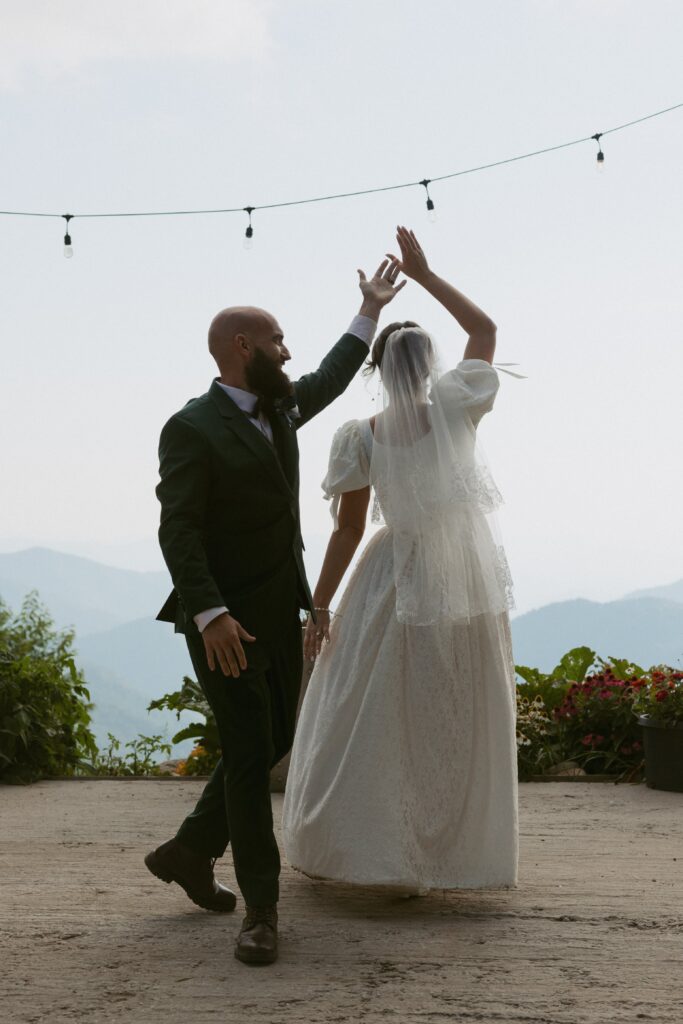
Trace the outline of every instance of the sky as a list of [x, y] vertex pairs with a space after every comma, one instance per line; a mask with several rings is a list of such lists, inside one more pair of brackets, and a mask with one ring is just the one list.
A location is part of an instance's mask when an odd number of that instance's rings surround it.
[[[433, 269], [474, 299], [498, 323], [498, 360], [519, 363], [526, 381], [503, 377], [496, 407], [480, 426], [480, 439], [506, 502], [499, 519], [514, 577], [519, 612], [570, 596], [604, 600], [683, 577], [681, 444], [683, 109], [604, 137], [605, 169], [598, 173], [593, 142], [432, 185], [436, 222], [427, 221], [424, 190], [417, 188], [255, 213], [253, 248], [244, 251], [245, 215], [73, 220], [73, 260], [62, 258], [63, 220], [1, 217], [0, 551], [41, 544], [144, 570], [158, 568], [157, 441], [162, 424], [190, 398], [206, 391], [215, 372], [206, 348], [206, 329], [215, 311], [231, 304], [255, 304], [273, 311], [286, 332], [292, 377], [313, 369], [345, 329], [360, 304], [356, 267], [371, 273], [393, 242], [397, 222], [415, 228]], [[679, 43], [683, 35], [683, 5], [673, 0], [425, 0], [419, 5], [401, 0], [123, 0], [107, 6], [80, 0], [0, 0], [0, 209], [64, 213], [206, 209], [265, 204], [419, 180], [579, 139], [683, 101]], [[320, 489], [332, 435], [340, 423], [372, 415], [375, 385], [360, 380], [300, 434], [303, 526], [314, 576], [332, 523]], [[383, 316], [415, 319], [433, 332], [446, 369], [460, 360], [466, 338], [454, 320], [411, 281]]]

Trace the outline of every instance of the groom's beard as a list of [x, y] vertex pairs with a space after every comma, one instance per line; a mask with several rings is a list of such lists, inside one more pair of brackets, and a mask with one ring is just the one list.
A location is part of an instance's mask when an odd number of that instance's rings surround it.
[[281, 366], [264, 354], [262, 350], [256, 348], [251, 361], [245, 368], [245, 379], [249, 389], [259, 396], [262, 406], [267, 410], [272, 408], [277, 400], [290, 396], [293, 392], [293, 385], [287, 374], [282, 370]]

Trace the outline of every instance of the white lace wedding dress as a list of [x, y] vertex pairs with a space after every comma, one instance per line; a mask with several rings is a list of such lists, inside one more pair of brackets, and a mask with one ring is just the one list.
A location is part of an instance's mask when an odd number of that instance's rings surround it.
[[[354, 883], [420, 888], [469, 888], [508, 887], [516, 885], [518, 846], [514, 674], [507, 609], [469, 615], [467, 621], [410, 626], [397, 617], [394, 530], [389, 509], [382, 508], [387, 525], [372, 537], [360, 559], [332, 621], [330, 642], [319, 655], [301, 710], [285, 796], [283, 826], [285, 853], [291, 865], [311, 876]], [[482, 360], [465, 360], [438, 381], [455, 433], [466, 447], [481, 416], [491, 408], [499, 384], [495, 370]], [[338, 431], [333, 442], [328, 475], [323, 485], [336, 513], [341, 493], [369, 485], [374, 438], [369, 421], [350, 421]], [[469, 565], [467, 582], [470, 603], [479, 584], [477, 569]], [[382, 502], [381, 482], [375, 481], [379, 506]], [[427, 437], [423, 457], [430, 457]]]

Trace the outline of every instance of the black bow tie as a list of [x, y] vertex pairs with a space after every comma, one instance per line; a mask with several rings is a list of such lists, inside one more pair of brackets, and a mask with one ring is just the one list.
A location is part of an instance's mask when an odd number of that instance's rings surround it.
[[273, 413], [283, 413], [291, 421], [295, 420], [300, 418], [300, 414], [296, 401], [296, 396], [292, 394], [271, 402], [267, 400], [262, 396], [257, 396], [256, 401], [252, 409], [247, 415], [251, 418], [257, 420], [260, 418], [261, 412], [270, 417]]

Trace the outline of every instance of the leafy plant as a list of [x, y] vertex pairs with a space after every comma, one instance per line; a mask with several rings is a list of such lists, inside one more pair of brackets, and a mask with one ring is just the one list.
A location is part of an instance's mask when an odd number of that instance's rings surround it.
[[516, 731], [518, 773], [521, 780], [527, 779], [534, 775], [541, 774], [558, 761], [557, 728], [540, 694], [530, 698], [522, 694], [520, 688], [517, 688]]
[[671, 727], [683, 725], [683, 672], [664, 666], [656, 666], [651, 669], [644, 685], [640, 686], [633, 702], [632, 709], [635, 716], [647, 716], [654, 724], [664, 727]]
[[212, 773], [220, 756], [220, 751], [208, 752], [201, 745], [197, 745], [192, 750], [186, 759], [180, 762], [177, 767], [178, 774], [186, 776], [203, 775], [208, 775]]
[[140, 734], [135, 739], [125, 744], [125, 748], [129, 753], [120, 754], [121, 742], [113, 734], [108, 733], [109, 744], [104, 751], [99, 751], [89, 769], [93, 774], [115, 777], [127, 776], [158, 775], [159, 771], [155, 758], [160, 754], [169, 755], [172, 747], [161, 735], [147, 736]]
[[543, 673], [538, 669], [525, 666], [515, 666], [515, 671], [524, 681], [520, 686], [524, 696], [530, 700], [540, 697], [548, 710], [553, 710], [559, 706], [564, 699], [570, 682], [583, 680], [587, 672], [596, 662], [596, 653], [589, 648], [584, 646], [572, 649], [563, 656], [557, 666], [549, 673]]
[[[583, 681], [571, 683], [563, 702], [554, 710], [559, 729], [559, 739], [566, 758], [576, 761], [590, 773], [622, 773], [639, 767], [642, 762], [642, 744], [639, 727], [633, 715], [633, 704], [639, 690], [647, 684], [639, 667], [614, 659], [614, 661], [600, 661], [601, 671], [590, 674]], [[637, 670], [630, 676], [626, 675], [631, 668]]]
[[188, 739], [196, 740], [195, 748], [183, 764], [182, 774], [210, 774], [221, 756], [219, 735], [214, 715], [199, 684], [188, 677], [184, 677], [181, 689], [153, 701], [149, 705], [148, 710], [170, 710], [175, 712], [178, 720], [182, 711], [188, 711], [203, 716], [204, 720], [190, 723], [173, 736], [173, 743], [178, 743]]
[[15, 616], [0, 599], [0, 781], [26, 784], [43, 777], [74, 774], [96, 756], [97, 748], [90, 727], [90, 695], [82, 675], [75, 665], [73, 647], [74, 635], [72, 631], [58, 631], [35, 593], [31, 593], [25, 599], [20, 610]]

